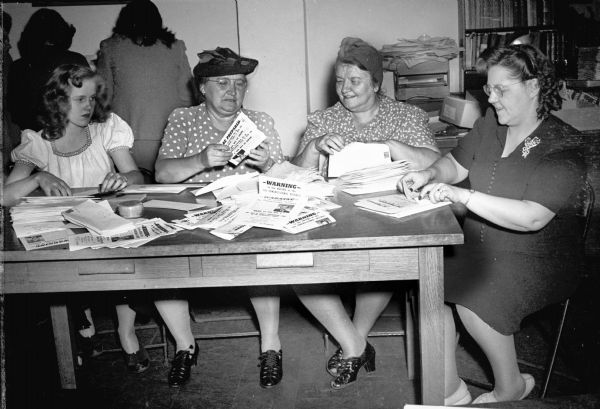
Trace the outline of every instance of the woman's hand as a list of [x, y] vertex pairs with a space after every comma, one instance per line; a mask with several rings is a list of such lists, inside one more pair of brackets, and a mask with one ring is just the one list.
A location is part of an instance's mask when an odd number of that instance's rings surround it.
[[126, 187], [128, 183], [127, 177], [115, 172], [110, 172], [106, 174], [105, 178], [102, 183], [99, 190], [101, 192], [108, 192], [117, 191], [122, 189]]
[[428, 196], [431, 202], [436, 203], [445, 201], [455, 203], [466, 203], [471, 194], [469, 190], [442, 183], [433, 183], [425, 186], [421, 191], [420, 197], [423, 198]]
[[346, 144], [345, 139], [341, 135], [333, 133], [328, 133], [315, 139], [314, 145], [317, 151], [321, 153], [329, 155], [334, 154], [334, 152], [338, 152], [343, 149]]
[[270, 158], [270, 149], [269, 145], [267, 141], [263, 141], [257, 148], [250, 151], [247, 159], [246, 164], [253, 166], [261, 170], [262, 172], [266, 172], [274, 163]]
[[46, 196], [71, 196], [71, 190], [66, 182], [50, 173], [44, 171], [40, 171], [35, 174], [35, 178]]
[[207, 169], [222, 166], [224, 166], [232, 156], [232, 153], [229, 147], [223, 144], [208, 144], [204, 150], [197, 155], [201, 164], [203, 169]]
[[428, 170], [422, 170], [424, 171], [409, 172], [404, 175], [397, 183], [397, 188], [400, 192], [404, 193], [407, 198], [412, 199], [418, 199], [420, 195], [420, 191], [423, 186], [427, 185], [433, 178], [432, 172]]

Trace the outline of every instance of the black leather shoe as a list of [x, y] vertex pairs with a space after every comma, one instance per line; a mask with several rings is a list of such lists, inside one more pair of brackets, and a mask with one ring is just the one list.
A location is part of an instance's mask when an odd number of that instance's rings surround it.
[[341, 348], [338, 348], [336, 352], [330, 357], [327, 363], [326, 368], [328, 373], [333, 376], [337, 376], [338, 374], [338, 368], [342, 365], [343, 361], [343, 352]]
[[168, 375], [168, 382], [170, 387], [179, 387], [184, 385], [189, 380], [191, 372], [191, 367], [196, 365], [199, 352], [199, 347], [195, 342], [193, 354], [190, 350], [181, 350], [177, 352], [172, 362], [172, 366]]
[[367, 372], [371, 372], [375, 371], [375, 349], [367, 342], [365, 349], [360, 357], [351, 357], [343, 360], [342, 364], [338, 369], [338, 375], [331, 383], [331, 387], [336, 390], [344, 388], [355, 382], [357, 377], [358, 372], [363, 365]]
[[282, 351], [280, 350], [277, 352], [273, 350], [269, 350], [264, 352], [259, 356], [260, 364], [259, 363], [260, 371], [259, 377], [260, 381], [260, 386], [264, 388], [270, 388], [280, 383], [283, 375], [282, 366]]
[[136, 353], [126, 354], [126, 358], [127, 368], [130, 373], [141, 373], [145, 371], [149, 368], [150, 364], [148, 353], [144, 347], [140, 346], [140, 348]]

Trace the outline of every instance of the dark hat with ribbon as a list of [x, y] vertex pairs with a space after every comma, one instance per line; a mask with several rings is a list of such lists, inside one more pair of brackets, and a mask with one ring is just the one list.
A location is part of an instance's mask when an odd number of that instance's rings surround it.
[[215, 50], [206, 50], [198, 54], [199, 60], [198, 64], [194, 67], [193, 72], [195, 78], [222, 76], [238, 74], [249, 74], [253, 72], [259, 61], [254, 59], [242, 57], [237, 54], [228, 48], [217, 47]]
[[383, 80], [383, 59], [380, 53], [372, 46], [366, 42], [358, 38], [347, 37], [342, 40], [338, 54], [337, 61], [340, 62], [357, 62], [369, 71], [378, 84], [381, 84]]

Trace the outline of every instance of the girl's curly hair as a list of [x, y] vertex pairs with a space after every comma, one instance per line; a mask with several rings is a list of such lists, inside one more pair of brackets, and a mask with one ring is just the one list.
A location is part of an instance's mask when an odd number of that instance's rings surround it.
[[88, 67], [74, 64], [65, 64], [56, 68], [49, 79], [44, 86], [41, 111], [39, 118], [42, 125], [42, 137], [47, 140], [55, 140], [61, 138], [68, 122], [68, 114], [71, 108], [70, 95], [73, 87], [78, 88], [82, 86], [84, 80], [93, 80], [96, 84], [96, 101], [93, 113], [91, 118], [91, 122], [104, 122], [108, 117], [110, 110], [105, 83], [102, 77]]
[[528, 44], [516, 44], [490, 50], [482, 58], [481, 65], [482, 71], [487, 72], [493, 66], [500, 66], [508, 70], [513, 78], [523, 81], [534, 79], [538, 79], [539, 89], [537, 115], [539, 119], [543, 119], [547, 117], [551, 111], [560, 109], [562, 105], [562, 99], [559, 93], [560, 88], [560, 84], [556, 77], [554, 67], [545, 55], [537, 48]]

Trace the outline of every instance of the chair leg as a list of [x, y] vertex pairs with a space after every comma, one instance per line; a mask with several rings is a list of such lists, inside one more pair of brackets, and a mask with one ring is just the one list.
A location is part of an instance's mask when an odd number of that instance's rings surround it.
[[545, 398], [550, 379], [552, 375], [553, 369], [555, 362], [562, 333], [565, 320], [569, 304], [569, 298], [564, 303], [561, 317], [554, 344], [549, 364], [548, 364], [545, 376], [544, 384], [542, 389], [541, 398]]
[[414, 322], [412, 312], [411, 303], [411, 299], [412, 295], [407, 291], [405, 294], [405, 349], [407, 365], [407, 375], [409, 380], [413, 380], [415, 375], [415, 359], [414, 336]]

